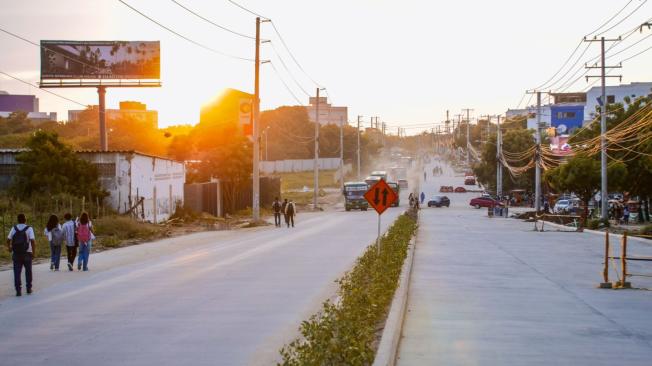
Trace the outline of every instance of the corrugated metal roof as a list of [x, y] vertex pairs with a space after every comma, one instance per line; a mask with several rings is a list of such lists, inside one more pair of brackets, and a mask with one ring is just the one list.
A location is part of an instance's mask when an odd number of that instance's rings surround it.
[[[170, 158], [149, 154], [140, 152], [135, 150], [110, 150], [106, 151], [96, 150], [75, 150], [76, 153], [99, 154], [133, 154], [164, 160], [170, 161], [182, 164], [185, 163]], [[0, 149], [0, 153], [18, 153], [30, 150], [26, 148], [18, 148], [16, 149]]]

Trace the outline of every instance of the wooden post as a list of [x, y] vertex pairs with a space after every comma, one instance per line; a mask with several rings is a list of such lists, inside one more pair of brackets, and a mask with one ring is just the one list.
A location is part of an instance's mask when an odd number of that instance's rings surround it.
[[73, 208], [72, 197], [70, 197], [69, 200], [69, 212], [74, 218]]
[[610, 283], [608, 278], [609, 270], [609, 265], [608, 267], [609, 259], [610, 244], [609, 241], [609, 235], [608, 228], [605, 234], [605, 249], [604, 260], [603, 277], [603, 281], [604, 282], [600, 283], [599, 288], [609, 289], [612, 288], [612, 284]]
[[631, 283], [627, 281], [627, 245], [627, 231], [623, 232], [622, 243], [621, 250], [622, 248], [621, 257], [621, 263], [622, 275], [620, 287], [623, 288], [631, 288]]
[[85, 210], [85, 196], [83, 196], [82, 199], [81, 208], [81, 212], [84, 212]]
[[97, 213], [96, 218], [99, 218], [100, 217], [100, 213], [99, 198], [100, 197], [96, 196], [96, 207]]

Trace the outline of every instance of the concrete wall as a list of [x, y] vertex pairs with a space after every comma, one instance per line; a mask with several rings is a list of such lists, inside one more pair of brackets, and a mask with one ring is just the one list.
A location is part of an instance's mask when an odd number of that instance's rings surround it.
[[[298, 159], [294, 160], [268, 161], [261, 161], [260, 168], [261, 172], [268, 173], [295, 172], [312, 171], [314, 168], [314, 159]], [[340, 168], [340, 158], [322, 158], [318, 159], [318, 169], [331, 170]]]

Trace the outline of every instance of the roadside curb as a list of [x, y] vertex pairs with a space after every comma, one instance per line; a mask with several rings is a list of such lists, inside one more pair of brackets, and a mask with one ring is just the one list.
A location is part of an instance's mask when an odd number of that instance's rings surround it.
[[[628, 236], [627, 239], [629, 241], [635, 241], [648, 244], [652, 244], [652, 241], [646, 239], [633, 236]], [[591, 234], [595, 235], [604, 236], [605, 232], [604, 231], [600, 231], [588, 229], [584, 229], [582, 232]], [[548, 225], [560, 228], [567, 228], [566, 226], [546, 221], [544, 225]], [[614, 236], [622, 239], [623, 235], [621, 234], [609, 232], [609, 236]]]
[[398, 350], [407, 306], [407, 302], [415, 248], [416, 244], [416, 233], [409, 243], [407, 256], [402, 268], [398, 286], [391, 304], [390, 309], [376, 354], [373, 364], [375, 366], [394, 366], [398, 355]]

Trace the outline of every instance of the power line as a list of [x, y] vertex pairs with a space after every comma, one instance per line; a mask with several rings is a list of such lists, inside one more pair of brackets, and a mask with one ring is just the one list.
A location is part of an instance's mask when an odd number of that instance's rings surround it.
[[84, 104], [82, 103], [61, 95], [46, 89], [42, 89], [37, 85], [24, 80], [7, 73], [0, 70], [0, 74], [2, 74], [10, 78], [20, 82], [27, 85], [34, 87], [41, 91], [48, 93], [60, 98], [76, 104], [84, 107], [88, 107], [88, 104]]
[[310, 95], [300, 84], [289, 69], [278, 52], [273, 42], [270, 41], [269, 43], [271, 46], [273, 51], [276, 55], [280, 62], [296, 85], [299, 87], [304, 94], [310, 97]]
[[605, 33], [613, 29], [624, 22], [626, 20], [630, 17], [638, 10], [647, 2], [647, 0], [643, 0], [639, 6], [638, 6], [631, 12], [617, 23], [605, 30], [597, 34], [596, 33], [596, 37], [600, 36]]
[[0, 27], [0, 31], [1, 31], [9, 35], [35, 46], [51, 52], [61, 56], [67, 59], [80, 64], [86, 66], [90, 67], [94, 69], [98, 69], [97, 65], [93, 65], [77, 59], [71, 57], [54, 49], [47, 47], [21, 36]]
[[204, 21], [214, 26], [223, 30], [231, 33], [238, 36], [254, 40], [256, 39], [255, 37], [236, 31], [216, 23], [213, 21], [192, 10], [175, 0], [170, 0], [175, 4], [190, 13]]
[[270, 61], [269, 63], [280, 81], [282, 82], [286, 89], [292, 96], [300, 105], [304, 106], [304, 105], [300, 100], [294, 93], [288, 85], [283, 79], [280, 75], [280, 74], [272, 62]]
[[279, 39], [286, 50], [294, 62], [304, 74], [305, 75], [318, 87], [322, 87], [322, 85], [314, 80], [305, 70], [293, 54], [273, 21], [271, 21], [272, 26]]
[[229, 54], [210, 47], [196, 41], [188, 37], [183, 35], [168, 27], [164, 25], [135, 8], [122, 0], [117, 0], [121, 3], [148, 20], [171, 33], [197, 46], [206, 50], [220, 55], [226, 57], [245, 61], [249, 61], [254, 62], [255, 60], [250, 58], [242, 57]]
[[[582, 45], [583, 41], [584, 40], [580, 40], [575, 48], [561, 66], [547, 81], [535, 88], [533, 88], [534, 90], [551, 88], [554, 85], [560, 81], [558, 80], [552, 84], [548, 85], [548, 83], [554, 79], [565, 67], [568, 63], [573, 57]], [[610, 18], [596, 29], [592, 32], [588, 33], [585, 37], [587, 37], [596, 32], [608, 24], [620, 14], [631, 4], [633, 0], [629, 0], [623, 7]], [[572, 65], [569, 68], [565, 75], [567, 75], [570, 70], [576, 66], [582, 56], [580, 56], [576, 62]], [[632, 15], [640, 6], [631, 13], [617, 24], [616, 25], [620, 24], [625, 19]], [[563, 75], [560, 79], [564, 79]]]
[[239, 4], [232, 0], [226, 0], [228, 1], [232, 4], [249, 13], [258, 17], [262, 18], [266, 20], [270, 20], [270, 18], [263, 16]]

